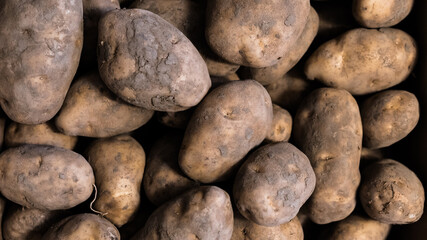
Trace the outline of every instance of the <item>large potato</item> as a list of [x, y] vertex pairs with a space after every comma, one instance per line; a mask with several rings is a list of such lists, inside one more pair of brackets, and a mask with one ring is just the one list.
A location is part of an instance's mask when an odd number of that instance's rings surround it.
[[13, 121], [26, 124], [36, 124], [48, 121], [58, 112], [65, 98], [68, 89], [77, 69], [83, 42], [83, 14], [82, 1], [56, 0], [37, 0], [33, 1], [21, 0], [1, 0], [0, 5], [0, 86], [0, 104], [5, 112]]
[[139, 9], [113, 10], [99, 20], [98, 50], [98, 64], [101, 77], [106, 84], [114, 93], [127, 102], [148, 109], [160, 111], [182, 111], [198, 104], [207, 92], [211, 85], [210, 79], [206, 65], [199, 53], [189, 40], [175, 27], [157, 15], [148, 11]]
[[328, 235], [327, 240], [341, 240], [345, 239], [352, 240], [385, 240], [388, 234], [391, 227], [389, 224], [382, 223], [373, 219], [352, 214], [352, 215], [341, 221], [336, 223], [332, 229], [330, 234]]
[[89, 198], [92, 192], [95, 180], [92, 169], [88, 162], [80, 155], [72, 151], [57, 147], [37, 145], [24, 145], [16, 148], [10, 148], [0, 154], [0, 190], [4, 197], [12, 201], [25, 207], [36, 208], [43, 210], [55, 210], [71, 208], [83, 202]]
[[209, 183], [226, 179], [244, 156], [254, 147], [261, 143], [270, 131], [273, 116], [271, 100], [267, 92], [260, 84], [253, 80], [235, 81], [220, 86], [215, 89], [199, 104], [191, 118], [186, 130], [179, 155], [179, 164], [184, 173], [194, 180], [205, 183]]
[[360, 181], [359, 164], [362, 146], [362, 124], [358, 106], [356, 101], [347, 91], [330, 88], [321, 88], [312, 92], [306, 99], [299, 108], [294, 120], [293, 136], [297, 145], [308, 157], [316, 175], [316, 187], [313, 194], [307, 203], [308, 214], [311, 220], [319, 225], [341, 220], [349, 216], [355, 207], [356, 203], [356, 191]]

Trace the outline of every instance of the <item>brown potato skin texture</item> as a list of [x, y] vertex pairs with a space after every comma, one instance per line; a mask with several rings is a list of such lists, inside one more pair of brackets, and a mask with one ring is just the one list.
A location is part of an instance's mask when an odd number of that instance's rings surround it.
[[145, 164], [145, 152], [139, 143], [134, 139], [127, 135], [121, 135], [111, 138], [99, 139], [92, 144], [87, 151], [88, 160], [94, 171], [98, 193], [97, 198], [93, 205], [96, 210], [106, 214], [105, 217], [118, 227], [122, 226], [130, 220], [136, 213], [140, 204], [140, 194], [141, 184], [144, 172]]
[[419, 104], [415, 95], [409, 92], [401, 90], [388, 90], [374, 95], [366, 100], [361, 107], [361, 113], [363, 125], [363, 145], [369, 148], [375, 149], [389, 146], [399, 141], [404, 138], [414, 129], [418, 122], [420, 116], [419, 109]]
[[233, 194], [236, 206], [242, 215], [253, 222], [260, 225], [270, 227], [277, 226], [288, 222], [294, 218], [303, 204], [304, 204], [313, 192], [316, 184], [316, 177], [309, 160], [304, 153], [291, 144], [286, 142], [279, 142], [266, 145], [258, 149], [250, 155], [240, 168], [235, 178], [233, 189]]
[[131, 105], [125, 102], [112, 93], [104, 84], [97, 73], [93, 72], [78, 78], [70, 88], [63, 106], [55, 121], [56, 126], [62, 132], [68, 135], [75, 136], [98, 137], [96, 138], [109, 137], [130, 132], [140, 127], [149, 121], [154, 113], [153, 111]]
[[14, 148], [10, 148], [0, 154], [0, 190], [3, 196], [12, 201], [25, 207], [32, 208], [37, 208], [43, 210], [52, 210], [69, 209], [83, 202], [89, 198], [92, 192], [95, 181], [92, 169], [88, 162], [79, 154], [69, 150], [53, 146], [33, 145], [25, 145]]
[[36, 124], [48, 121], [59, 111], [78, 66], [83, 43], [83, 10], [81, 1], [57, 0], [37, 0], [33, 1], [21, 0], [2, 0], [0, 4], [0, 40], [1, 44], [0, 49], [0, 86], [0, 105], [8, 116], [13, 121], [25, 124]]
[[120, 234], [116, 227], [110, 222], [104, 218], [98, 215], [94, 214], [82, 213], [84, 214], [79, 214], [68, 217], [62, 220], [50, 228], [43, 236], [43, 240], [85, 240], [89, 239], [106, 240], [120, 240]]
[[120, 10], [114, 10], [102, 17], [99, 23], [98, 48], [98, 66], [101, 77], [112, 92], [127, 102], [137, 106], [156, 111], [183, 111], [198, 104], [206, 94], [211, 85], [208, 71], [205, 63], [195, 47], [178, 29], [157, 15], [148, 11], [139, 9], [124, 9]]
[[345, 89], [354, 95], [360, 95], [367, 94], [383, 90], [398, 84], [407, 78], [413, 69], [416, 60], [417, 48], [412, 37], [400, 30], [391, 28], [369, 29], [358, 28], [346, 32], [346, 33], [323, 44], [310, 56], [305, 65], [305, 73], [310, 80], [316, 79], [330, 87]]
[[270, 134], [266, 137], [265, 141], [268, 142], [277, 142], [288, 141], [291, 135], [292, 127], [292, 117], [288, 111], [275, 104], [273, 104], [273, 119], [272, 126], [270, 132]]
[[364, 217], [353, 214], [341, 221], [336, 223], [331, 233], [326, 240], [340, 240], [344, 239], [349, 240], [384, 240], [386, 239], [391, 227], [389, 224], [382, 223], [378, 221], [372, 219], [368, 217]]
[[310, 161], [316, 175], [316, 187], [312, 196], [307, 202], [308, 215], [312, 221], [318, 224], [324, 224], [341, 220], [349, 216], [355, 207], [356, 203], [356, 191], [360, 181], [359, 164], [362, 146], [362, 124], [358, 106], [356, 101], [347, 91], [330, 88], [321, 88], [312, 92], [301, 105], [298, 110], [294, 119], [294, 125], [293, 134], [296, 145], [306, 154]]
[[221, 85], [208, 94], [202, 102], [197, 107], [191, 118], [186, 130], [179, 155], [179, 164], [184, 173], [191, 178], [202, 183], [209, 183], [223, 180], [229, 177], [236, 166], [251, 149], [261, 143], [269, 132], [273, 117], [271, 100], [267, 92], [260, 84], [253, 80], [247, 80], [245, 81], [235, 81]]
[[48, 122], [40, 124], [35, 125], [31, 125], [21, 124], [15, 122], [11, 122], [6, 129], [5, 134], [5, 145], [9, 147], [15, 147], [26, 144], [48, 145], [60, 147], [71, 150], [74, 148], [77, 142], [78, 138], [74, 136], [70, 136], [60, 133], [52, 122]]
[[191, 190], [164, 204], [154, 211], [147, 221], [145, 225], [137, 234], [133, 236], [132, 240], [178, 240], [211, 239], [231, 239], [233, 228], [233, 212], [229, 195], [221, 189], [215, 186], [203, 186]]
[[361, 203], [366, 213], [372, 218], [384, 223], [393, 224], [408, 224], [418, 221], [423, 214], [423, 210], [425, 198], [423, 185], [414, 173], [404, 165], [392, 159], [384, 159], [368, 166], [362, 173], [362, 181], [360, 185], [359, 195]]

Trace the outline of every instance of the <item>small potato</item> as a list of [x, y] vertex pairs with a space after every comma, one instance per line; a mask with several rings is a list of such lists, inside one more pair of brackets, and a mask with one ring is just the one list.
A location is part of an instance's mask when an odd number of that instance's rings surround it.
[[132, 239], [137, 240], [141, 239], [146, 240], [152, 239], [161, 240], [176, 240], [211, 239], [226, 240], [231, 238], [233, 230], [233, 212], [230, 199], [228, 194], [220, 188], [213, 186], [203, 186], [189, 191], [164, 204], [154, 211], [147, 221], [145, 225]]
[[418, 122], [420, 116], [419, 109], [419, 104], [415, 95], [409, 92], [401, 90], [388, 90], [374, 95], [366, 100], [361, 107], [361, 113], [363, 125], [363, 146], [373, 149], [387, 147], [399, 141], [405, 137], [414, 129]]
[[307, 200], [313, 192], [316, 184], [316, 177], [308, 159], [303, 153], [291, 144], [284, 142], [265, 145], [252, 153], [240, 168], [235, 178], [233, 189], [234, 200], [239, 211], [243, 216], [257, 224], [270, 227], [280, 225], [288, 222], [296, 216], [301, 207]]
[[268, 134], [271, 126], [273, 116], [271, 100], [263, 86], [254, 80], [248, 80], [244, 81], [233, 81], [229, 83], [221, 85], [208, 94], [204, 100], [199, 104], [191, 118], [186, 130], [179, 155], [179, 164], [184, 173], [191, 178], [202, 183], [209, 183], [223, 180], [228, 178], [237, 165], [250, 150], [261, 143]]
[[120, 240], [120, 233], [114, 225], [104, 218], [98, 215], [92, 214], [84, 213], [71, 216], [64, 219], [59, 222], [51, 227], [43, 236], [43, 240], [85, 240], [89, 239], [104, 240]]
[[72, 151], [58, 147], [38, 145], [25, 145], [15, 148], [10, 148], [0, 154], [0, 190], [3, 196], [12, 201], [25, 207], [32, 208], [37, 208], [43, 210], [52, 210], [69, 209], [83, 202], [89, 198], [92, 192], [95, 181], [92, 169], [88, 162], [80, 155]]
[[344, 89], [355, 95], [360, 95], [367, 94], [383, 90], [398, 84], [407, 78], [413, 69], [415, 62], [417, 49], [414, 41], [411, 36], [400, 30], [391, 28], [373, 29], [369, 29], [358, 28], [349, 31], [340, 36], [325, 43], [318, 48], [308, 59], [305, 66], [305, 72], [309, 80], [317, 79], [327, 86]]
[[145, 162], [145, 152], [139, 143], [131, 137], [126, 135], [121, 135], [116, 137], [100, 139], [96, 141], [88, 148], [87, 152], [88, 160], [94, 171], [98, 192], [98, 196], [93, 206], [96, 210], [106, 214], [105, 217], [118, 227], [123, 225], [131, 219], [137, 211], [140, 204], [140, 192], [141, 184], [144, 172]]
[[419, 220], [423, 213], [424, 202], [425, 198], [423, 185], [414, 173], [402, 164], [392, 159], [385, 159], [374, 163], [363, 170], [362, 175], [362, 181], [360, 185], [359, 195], [361, 203], [366, 213], [372, 218], [381, 222], [391, 224], [407, 224], [415, 222]]
[[351, 240], [385, 240], [388, 234], [391, 227], [389, 224], [382, 223], [378, 221], [371, 219], [367, 217], [362, 217], [353, 214], [341, 221], [336, 223], [333, 228], [330, 235], [325, 240], [344, 240], [342, 239]]
[[153, 111], [131, 105], [123, 101], [112, 93], [105, 85], [100, 78], [97, 73], [93, 72], [83, 76], [74, 82], [69, 91], [63, 106], [56, 119], [55, 123], [59, 130], [68, 135], [75, 136], [98, 137], [109, 137], [130, 132], [140, 127], [149, 121], [153, 115]]
[[192, 108], [187, 110], [178, 112], [156, 112], [156, 117], [158, 121], [159, 122], [164, 125], [168, 127], [180, 129], [185, 129], [194, 111], [194, 109]]
[[292, 127], [292, 117], [288, 111], [275, 104], [273, 104], [273, 119], [272, 126], [270, 132], [270, 134], [264, 139], [268, 142], [277, 142], [288, 141], [291, 135]]
[[78, 138], [74, 136], [70, 136], [60, 133], [56, 128], [53, 123], [49, 122], [44, 123], [35, 125], [28, 125], [11, 122], [8, 126], [5, 132], [5, 142], [6, 146], [11, 147], [15, 147], [26, 144], [48, 145], [60, 147], [71, 150], [74, 148], [77, 142]]

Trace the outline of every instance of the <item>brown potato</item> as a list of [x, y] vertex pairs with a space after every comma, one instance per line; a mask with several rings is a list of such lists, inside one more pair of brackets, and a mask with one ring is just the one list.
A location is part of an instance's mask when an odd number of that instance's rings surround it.
[[37, 208], [43, 210], [50, 210], [69, 209], [83, 202], [89, 198], [92, 192], [95, 180], [92, 169], [88, 162], [80, 155], [72, 151], [58, 147], [38, 145], [25, 145], [15, 148], [10, 148], [0, 154], [0, 190], [3, 196], [12, 201], [23, 206], [31, 208]]
[[187, 110], [178, 112], [156, 112], [156, 117], [158, 121], [159, 122], [164, 125], [172, 128], [185, 129], [194, 111], [194, 109], [192, 108]]
[[380, 148], [387, 147], [399, 141], [404, 138], [414, 129], [418, 122], [420, 116], [419, 109], [419, 104], [415, 95], [409, 92], [401, 90], [388, 90], [374, 95], [366, 100], [361, 107], [361, 113], [363, 125], [363, 145], [369, 148], [375, 149]]
[[25, 124], [36, 124], [48, 121], [59, 111], [78, 66], [83, 43], [83, 14], [82, 1], [56, 0], [36, 0], [32, 1], [20, 0], [2, 0], [0, 6], [0, 43], [0, 82], [0, 105], [8, 116], [13, 121]]
[[277, 142], [288, 141], [291, 135], [292, 127], [292, 117], [288, 111], [275, 104], [273, 104], [273, 119], [272, 124], [269, 135], [264, 139], [268, 142]]
[[360, 185], [359, 195], [361, 203], [366, 213], [372, 218], [381, 222], [391, 224], [406, 224], [418, 221], [423, 214], [423, 210], [425, 198], [423, 185], [414, 173], [404, 165], [392, 159], [384, 159], [368, 166], [362, 173], [362, 181]]
[[353, 214], [345, 219], [335, 224], [330, 234], [328, 235], [327, 240], [341, 240], [345, 239], [350, 240], [385, 240], [388, 234], [391, 227], [389, 224], [382, 223], [378, 221], [371, 219], [367, 217], [363, 217]]
[[94, 171], [96, 181], [96, 185], [98, 189], [98, 196], [94, 204], [94, 209], [105, 214], [106, 218], [119, 227], [125, 224], [134, 216], [140, 205], [140, 194], [141, 184], [144, 172], [145, 162], [145, 152], [139, 143], [134, 139], [127, 135], [121, 135], [116, 137], [100, 139], [96, 141], [88, 148], [87, 152], [88, 160]]
[[192, 179], [205, 183], [209, 183], [223, 180], [229, 177], [231, 173], [246, 154], [254, 147], [260, 144], [268, 134], [271, 126], [273, 116], [271, 100], [263, 86], [254, 80], [248, 80], [244, 81], [235, 81], [219, 86], [209, 93], [203, 101], [199, 104], [191, 118], [186, 130], [179, 155], [179, 164], [184, 173]]
[[5, 134], [6, 128], [5, 130], [6, 121], [6, 117], [3, 111], [0, 108], [0, 149], [2, 149], [4, 141], [5, 141]]
[[358, 106], [356, 101], [347, 91], [330, 88], [321, 88], [312, 92], [305, 100], [299, 108], [294, 119], [294, 125], [293, 134], [296, 145], [306, 154], [310, 161], [316, 175], [316, 187], [312, 196], [307, 202], [307, 213], [312, 221], [318, 224], [324, 224], [341, 220], [349, 216], [355, 207], [356, 203], [356, 192], [360, 181], [359, 164], [362, 146], [362, 124]]

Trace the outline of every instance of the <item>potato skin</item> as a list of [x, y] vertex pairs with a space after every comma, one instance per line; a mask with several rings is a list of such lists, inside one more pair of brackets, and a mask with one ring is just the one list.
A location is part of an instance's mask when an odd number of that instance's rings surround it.
[[33, 1], [19, 0], [2, 0], [0, 4], [0, 40], [1, 44], [0, 51], [0, 85], [4, 86], [0, 90], [0, 105], [11, 120], [25, 124], [36, 124], [48, 121], [58, 112], [65, 98], [68, 89], [77, 69], [83, 42], [83, 16], [82, 1], [56, 0], [37, 0]]
[[139, 9], [123, 9], [121, 10], [114, 10], [102, 17], [99, 23], [98, 48], [98, 66], [101, 77], [108, 87], [118, 96], [127, 102], [147, 109], [159, 111], [182, 111], [198, 104], [207, 92], [211, 85], [208, 70], [202, 58], [190, 41], [175, 27], [157, 15], [148, 11]]
[[358, 106], [356, 101], [347, 91], [330, 88], [321, 88], [312, 92], [301, 105], [298, 110], [294, 119], [294, 125], [293, 134], [296, 145], [306, 154], [310, 161], [316, 175], [316, 187], [312, 196], [307, 202], [308, 215], [312, 221], [318, 224], [324, 224], [341, 220], [349, 216], [355, 207], [356, 201], [356, 191], [360, 181], [359, 164], [362, 146], [362, 124]]
[[179, 164], [184, 173], [191, 178], [202, 183], [209, 183], [223, 180], [229, 177], [231, 173], [240, 160], [254, 147], [261, 143], [269, 132], [273, 117], [271, 100], [267, 92], [260, 84], [253, 80], [248, 80], [244, 81], [235, 81], [219, 86], [207, 95], [206, 97], [197, 107], [191, 118], [186, 130], [179, 155]]
[[361, 203], [366, 213], [372, 218], [384, 223], [393, 224], [406, 224], [418, 221], [423, 214], [423, 210], [425, 198], [423, 185], [414, 173], [404, 165], [392, 159], [384, 159], [368, 166], [362, 173], [362, 181], [360, 185], [359, 195]]
[[52, 146], [32, 145], [24, 145], [16, 148], [10, 148], [0, 154], [0, 191], [6, 198], [25, 207], [32, 208], [37, 208], [43, 210], [55, 210], [71, 208], [83, 202], [90, 197], [93, 189], [93, 185], [95, 181], [92, 169], [88, 162], [80, 155], [72, 151], [57, 147]]
[[103, 213], [107, 213], [106, 218], [119, 227], [128, 222], [135, 214], [140, 204], [140, 194], [141, 184], [144, 172], [145, 164], [145, 152], [139, 143], [134, 139], [127, 135], [121, 135], [116, 137], [100, 139], [94, 142], [87, 151], [88, 160], [94, 171], [96, 181], [96, 185], [98, 189], [98, 196], [94, 204], [95, 209]]
[[327, 239], [328, 240], [340, 240], [344, 239], [349, 240], [385, 240], [388, 234], [391, 227], [389, 224], [382, 223], [378, 221], [372, 219], [368, 217], [364, 217], [353, 214], [341, 221], [336, 223]]
[[349, 31], [340, 36], [329, 41], [320, 46], [308, 59], [305, 66], [305, 72], [309, 80], [317, 79], [327, 86], [344, 89], [355, 95], [360, 95], [367, 94], [383, 90], [396, 85], [406, 79], [413, 69], [415, 62], [417, 49], [414, 41], [411, 36], [400, 30], [391, 28], [369, 29], [358, 28]]
[[270, 130], [270, 134], [266, 137], [265, 141], [268, 142], [277, 142], [288, 141], [291, 135], [292, 127], [292, 117], [288, 111], [275, 104], [273, 104], [273, 119], [272, 126]]
[[361, 113], [363, 125], [363, 145], [369, 148], [375, 149], [389, 146], [397, 142], [405, 137], [414, 129], [418, 122], [420, 116], [419, 109], [419, 104], [415, 95], [409, 92], [401, 90], [388, 90], [374, 95], [366, 100], [361, 107]]

